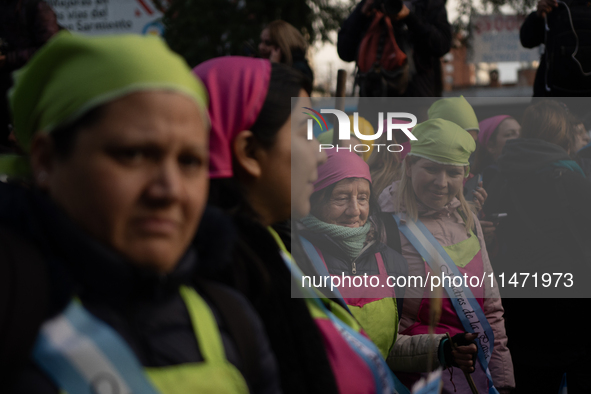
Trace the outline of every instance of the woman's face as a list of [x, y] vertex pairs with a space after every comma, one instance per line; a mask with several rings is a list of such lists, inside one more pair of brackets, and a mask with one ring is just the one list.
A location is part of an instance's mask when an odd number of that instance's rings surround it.
[[492, 156], [494, 160], [497, 160], [501, 153], [505, 145], [506, 141], [513, 139], [519, 138], [521, 134], [521, 128], [519, 124], [516, 120], [511, 118], [507, 118], [500, 123], [497, 129], [496, 134], [494, 141], [490, 141], [487, 145], [487, 149]]
[[586, 129], [585, 128], [584, 124], [580, 124], [576, 126], [576, 131], [577, 133], [575, 139], [575, 145], [573, 151], [572, 149], [572, 153], [576, 153], [576, 152], [584, 147], [590, 142], [590, 138], [588, 133]]
[[271, 55], [272, 49], [276, 49], [276, 45], [272, 43], [269, 29], [264, 29], [261, 33], [260, 38], [261, 42], [260, 42], [258, 47], [259, 51], [259, 54], [262, 58], [269, 59]]
[[342, 226], [355, 228], [364, 226], [368, 219], [370, 208], [369, 202], [370, 194], [370, 185], [368, 180], [361, 178], [349, 178], [340, 181], [336, 184], [328, 200], [315, 210], [315, 215], [321, 220], [327, 223]]
[[135, 264], [149, 267], [159, 272], [168, 272], [172, 270], [192, 240], [204, 209], [208, 192], [208, 132], [196, 104], [182, 94], [162, 91], [132, 93], [106, 105], [101, 120], [92, 126], [81, 130], [77, 135], [72, 153], [66, 158], [51, 158], [46, 181], [39, 181], [40, 187], [48, 189], [49, 193], [74, 221], [91, 235], [114, 249]]
[[[326, 160], [326, 154], [319, 151], [319, 142], [315, 139], [307, 140], [307, 117], [300, 111], [294, 110], [289, 118], [277, 133], [275, 144], [267, 150], [261, 163], [262, 172], [260, 182], [262, 189], [259, 193], [259, 199], [264, 200], [263, 204], [270, 213], [270, 219], [272, 223], [283, 221], [292, 217], [296, 219], [306, 216], [310, 210], [309, 199], [314, 189], [313, 184], [317, 178], [317, 167]], [[299, 94], [300, 99], [294, 108], [311, 107], [311, 102], [307, 93], [302, 89]]]
[[421, 158], [415, 163], [407, 167], [406, 171], [406, 175], [411, 178], [413, 189], [419, 201], [428, 207], [435, 210], [440, 210], [446, 206], [460, 191], [462, 187], [465, 172], [465, 168], [461, 166], [439, 164], [427, 159]]

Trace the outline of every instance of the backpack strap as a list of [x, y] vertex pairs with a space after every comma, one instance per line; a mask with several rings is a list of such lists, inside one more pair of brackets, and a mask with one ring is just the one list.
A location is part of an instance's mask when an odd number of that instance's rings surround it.
[[[386, 234], [386, 242], [387, 246], [399, 253], [402, 256], [402, 249], [401, 245], [400, 232], [396, 221], [392, 213], [386, 212], [381, 212], [378, 216], [382, 221]], [[398, 312], [401, 316], [402, 313], [404, 300], [403, 292], [401, 297], [396, 297]]]
[[402, 254], [402, 250], [399, 229], [395, 219], [391, 213], [386, 212], [382, 212], [379, 216], [383, 223], [385, 229], [387, 241], [387, 246], [401, 254]]
[[236, 295], [224, 286], [209, 281], [199, 280], [197, 282], [200, 289], [203, 293], [215, 306], [220, 313], [227, 326], [229, 332], [234, 340], [241, 358], [242, 363], [240, 371], [248, 383], [256, 382], [262, 374], [260, 367], [260, 363], [257, 356], [258, 352], [257, 342], [252, 339], [256, 337], [256, 329], [254, 325], [251, 321], [252, 317], [246, 313], [241, 303], [237, 301]]

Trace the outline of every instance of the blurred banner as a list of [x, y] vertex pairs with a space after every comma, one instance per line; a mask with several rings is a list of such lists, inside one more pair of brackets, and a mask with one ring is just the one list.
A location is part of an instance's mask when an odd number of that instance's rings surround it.
[[148, 0], [46, 0], [53, 9], [57, 15], [58, 23], [65, 28], [73, 32], [91, 35], [131, 33], [136, 34], [149, 34], [162, 35], [164, 30], [161, 20], [164, 5]]
[[538, 48], [530, 49], [523, 48], [520, 43], [519, 34], [520, 28], [525, 18], [524, 16], [495, 14], [496, 15], [483, 15], [474, 17], [471, 22], [472, 28], [471, 32], [472, 42], [472, 55], [470, 59], [470, 63], [489, 62], [511, 62], [515, 61], [524, 62], [530, 62], [539, 60], [540, 52]]

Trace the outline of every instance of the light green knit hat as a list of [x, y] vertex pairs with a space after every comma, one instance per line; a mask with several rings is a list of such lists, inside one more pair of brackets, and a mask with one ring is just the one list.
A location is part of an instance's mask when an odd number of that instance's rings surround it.
[[428, 118], [431, 119], [441, 118], [452, 122], [458, 125], [466, 131], [474, 130], [479, 132], [479, 123], [475, 113], [472, 107], [464, 97], [460, 96], [461, 97], [454, 97], [441, 99], [435, 102], [428, 110]]
[[[207, 112], [208, 97], [204, 86], [192, 73], [189, 67], [181, 57], [170, 50], [161, 38], [153, 36], [125, 35], [116, 35], [91, 37], [73, 34], [64, 31], [58, 34], [36, 53], [26, 66], [14, 73], [15, 84], [8, 95], [15, 128], [15, 135], [20, 146], [28, 153], [34, 134], [39, 131], [49, 133], [57, 127], [66, 125], [78, 119], [92, 109], [133, 92], [149, 90], [167, 90], [179, 92], [193, 99], [201, 111], [203, 119], [208, 119]], [[0, 174], [17, 175], [28, 175], [28, 162], [26, 157], [0, 156]]]
[[471, 153], [475, 150], [476, 146], [474, 139], [459, 126], [453, 122], [442, 119], [431, 119], [419, 124], [413, 128], [413, 134], [418, 140], [410, 140], [411, 150], [408, 155], [421, 157], [435, 162], [440, 164], [462, 166], [468, 166]]

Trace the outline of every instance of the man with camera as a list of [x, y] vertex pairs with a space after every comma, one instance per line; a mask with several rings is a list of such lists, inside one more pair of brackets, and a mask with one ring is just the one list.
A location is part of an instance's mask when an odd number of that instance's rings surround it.
[[[445, 0], [362, 0], [343, 24], [338, 36], [337, 50], [341, 59], [345, 61], [356, 61], [359, 67], [357, 82], [360, 87], [360, 96], [403, 97], [434, 97], [441, 96], [443, 85], [440, 58], [451, 49], [452, 33], [445, 7]], [[366, 44], [372, 40], [371, 34], [375, 36], [374, 45]], [[388, 59], [396, 58], [400, 61], [388, 63]]]

